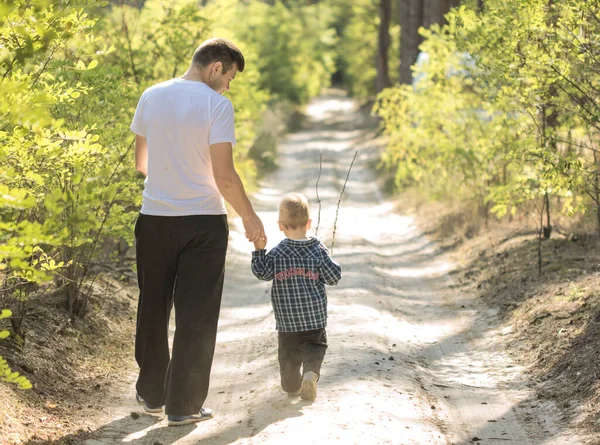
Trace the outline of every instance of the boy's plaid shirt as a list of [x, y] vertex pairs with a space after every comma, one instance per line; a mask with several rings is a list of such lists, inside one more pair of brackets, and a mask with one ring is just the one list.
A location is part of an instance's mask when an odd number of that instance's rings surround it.
[[285, 239], [274, 248], [267, 253], [265, 249], [252, 252], [252, 271], [257, 278], [267, 281], [273, 280], [271, 296], [275, 317], [277, 330], [283, 332], [296, 332], [320, 329], [326, 327], [327, 314], [327, 299], [325, 284], [336, 285], [341, 278], [341, 266], [330, 258], [328, 249], [316, 238], [312, 237], [307, 240], [297, 240]]

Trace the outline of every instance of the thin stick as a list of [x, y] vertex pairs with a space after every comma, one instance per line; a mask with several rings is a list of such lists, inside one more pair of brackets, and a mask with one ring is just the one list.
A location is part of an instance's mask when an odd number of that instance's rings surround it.
[[546, 200], [544, 196], [542, 199], [542, 207], [540, 213], [540, 229], [538, 235], [538, 276], [542, 276], [542, 251], [543, 229], [544, 229], [543, 222], [544, 212], [546, 204]]
[[318, 190], [319, 181], [321, 176], [322, 170], [322, 153], [320, 153], [320, 164], [319, 173], [316, 184], [316, 192], [317, 202], [319, 206], [318, 215], [318, 220], [315, 232], [315, 236], [317, 236], [320, 223], [321, 207], [321, 201], [319, 197]]
[[347, 182], [348, 181], [351, 170], [356, 158], [358, 153], [358, 151], [356, 151], [348, 171], [347, 174], [338, 202], [336, 210], [336, 216], [334, 221], [334, 225], [333, 232], [331, 248], [330, 249], [331, 253], [333, 253], [333, 248], [335, 240], [336, 231], [338, 216], [340, 205]]

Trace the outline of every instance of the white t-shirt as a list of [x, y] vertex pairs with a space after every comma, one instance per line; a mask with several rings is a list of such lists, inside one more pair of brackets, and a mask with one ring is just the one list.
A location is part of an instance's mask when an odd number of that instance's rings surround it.
[[226, 208], [213, 176], [209, 146], [216, 143], [229, 142], [235, 145], [235, 128], [233, 107], [230, 101], [202, 82], [193, 81], [176, 78], [148, 88], [141, 96], [130, 128], [135, 133], [147, 138], [148, 148], [148, 169], [143, 196], [141, 213], [146, 215], [169, 216], [178, 216], [208, 214], [226, 214]]

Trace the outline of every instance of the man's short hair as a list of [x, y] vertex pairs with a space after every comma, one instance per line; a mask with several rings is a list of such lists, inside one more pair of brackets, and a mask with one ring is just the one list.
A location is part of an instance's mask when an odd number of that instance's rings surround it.
[[306, 226], [310, 217], [310, 210], [308, 200], [304, 195], [297, 193], [290, 193], [283, 198], [279, 206], [279, 219], [282, 225], [289, 230], [307, 227]]
[[221, 62], [223, 66], [223, 74], [227, 72], [235, 63], [239, 72], [243, 72], [245, 65], [245, 60], [241, 51], [231, 42], [225, 39], [219, 38], [205, 40], [195, 51], [193, 57], [192, 63], [200, 68], [204, 68], [214, 62]]

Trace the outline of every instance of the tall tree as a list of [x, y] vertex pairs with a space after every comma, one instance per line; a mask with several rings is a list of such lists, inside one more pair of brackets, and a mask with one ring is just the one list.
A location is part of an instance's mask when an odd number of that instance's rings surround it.
[[423, 20], [422, 24], [425, 28], [429, 28], [433, 24], [439, 23], [442, 21], [443, 17], [442, 3], [446, 3], [441, 0], [423, 0]]
[[378, 93], [390, 86], [388, 66], [388, 51], [390, 44], [390, 34], [389, 30], [390, 26], [392, 9], [392, 0], [380, 0], [379, 5], [379, 14], [380, 20], [378, 38], [378, 47], [376, 63], [377, 72], [376, 81], [376, 92]]
[[428, 28], [434, 24], [443, 24], [445, 21], [444, 16], [450, 9], [460, 4], [460, 0], [399, 0], [399, 22], [401, 27], [400, 64], [400, 84], [410, 84], [412, 81], [412, 74], [411, 67], [416, 61], [419, 51], [419, 46], [423, 38], [419, 35], [418, 30], [421, 26]]
[[410, 84], [412, 81], [412, 74], [411, 67], [416, 61], [419, 50], [418, 48], [423, 38], [419, 35], [418, 30], [421, 26], [423, 22], [423, 0], [399, 0], [398, 8], [401, 31], [400, 68], [399, 80], [401, 84]]

